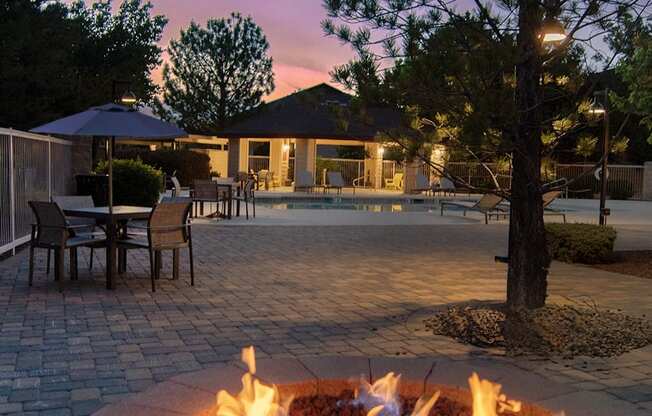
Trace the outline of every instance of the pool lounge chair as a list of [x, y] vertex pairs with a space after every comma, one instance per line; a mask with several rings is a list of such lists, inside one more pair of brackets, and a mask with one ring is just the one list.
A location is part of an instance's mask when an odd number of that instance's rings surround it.
[[490, 218], [494, 216], [498, 219], [501, 217], [507, 218], [509, 215], [509, 207], [501, 204], [504, 198], [493, 194], [484, 194], [480, 199], [480, 200], [474, 203], [469, 201], [443, 201], [440, 203], [441, 213], [442, 217], [447, 206], [448, 207], [455, 207], [463, 211], [463, 216], [466, 216], [467, 211], [476, 211], [484, 214], [485, 218], [485, 224], [488, 224]]
[[449, 179], [445, 177], [441, 177], [439, 180], [439, 184], [432, 188], [433, 194], [437, 192], [441, 192], [444, 196], [448, 193], [449, 194], [455, 195], [457, 190], [455, 184]]
[[[343, 178], [341, 172], [337, 171], [327, 171], [327, 184], [324, 185], [324, 193], [328, 193], [330, 189], [335, 189], [338, 195], [342, 193], [342, 189], [346, 186]], [[355, 187], [354, 192], [355, 194]]]
[[316, 186], [314, 180], [313, 175], [308, 171], [297, 171], [296, 176], [294, 187], [295, 192], [300, 190], [304, 190], [307, 192], [312, 192]]
[[427, 196], [427, 194], [433, 192], [433, 185], [431, 184], [426, 176], [417, 172], [415, 180], [415, 187], [412, 191], [415, 193], [420, 193], [425, 192]]
[[392, 179], [385, 179], [385, 188], [389, 189], [400, 190], [403, 188], [403, 173], [395, 173]]
[[561, 196], [562, 192], [560, 191], [550, 191], [543, 194], [542, 196], [544, 212], [544, 217], [545, 215], [554, 216], [561, 216], [565, 224], [566, 222], [566, 217], [565, 213], [557, 209], [549, 207], [557, 198]]

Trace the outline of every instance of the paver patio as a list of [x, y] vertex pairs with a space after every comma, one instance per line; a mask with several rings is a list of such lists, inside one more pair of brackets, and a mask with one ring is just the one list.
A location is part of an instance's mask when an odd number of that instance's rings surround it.
[[[80, 281], [71, 283], [61, 295], [51, 277], [44, 274], [45, 252], [38, 254], [34, 288], [27, 287], [27, 258], [24, 253], [0, 262], [0, 311], [2, 315], [0, 339], [0, 414], [85, 415], [178, 374], [212, 367], [235, 358], [243, 346], [256, 345], [259, 358], [300, 358], [315, 356], [420, 357], [443, 360], [510, 364], [568, 387], [572, 401], [620, 400], [630, 414], [652, 414], [652, 348], [641, 349], [614, 359], [531, 360], [489, 356], [478, 349], [413, 330], [410, 324], [419, 312], [438, 305], [472, 299], [495, 300], [504, 298], [505, 266], [493, 262], [493, 256], [505, 253], [506, 227], [502, 225], [476, 225], [336, 227], [247, 227], [200, 225], [194, 227], [197, 285], [189, 288], [186, 259], [182, 256], [182, 278], [178, 281], [162, 280], [155, 295], [150, 292], [145, 253], [130, 253], [129, 270], [113, 292], [104, 290], [102, 256], [98, 256], [92, 279], [80, 268]], [[574, 297], [589, 296], [604, 307], [620, 308], [635, 315], [652, 314], [652, 287], [650, 281], [577, 266], [553, 264], [549, 288], [553, 301], [563, 301], [562, 294]], [[652, 248], [652, 242], [640, 228], [622, 229], [619, 245]], [[170, 255], [164, 259], [164, 277], [170, 276]]]

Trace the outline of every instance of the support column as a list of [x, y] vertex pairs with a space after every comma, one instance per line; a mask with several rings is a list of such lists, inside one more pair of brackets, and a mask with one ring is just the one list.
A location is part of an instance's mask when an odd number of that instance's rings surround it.
[[228, 149], [227, 172], [227, 176], [232, 178], [236, 177], [239, 171], [240, 163], [240, 146], [241, 138], [228, 138]]
[[240, 139], [239, 148], [239, 164], [238, 166], [239, 172], [249, 172], [249, 139]]
[[652, 162], [645, 162], [644, 165], [643, 185], [642, 198], [644, 200], [652, 200]]
[[403, 192], [406, 194], [411, 194], [416, 187], [416, 175], [420, 170], [422, 163], [418, 160], [420, 159], [416, 159], [405, 163], [405, 168], [403, 180]]
[[283, 147], [284, 139], [270, 139], [270, 158], [269, 169], [273, 174], [275, 179], [279, 180], [279, 184], [282, 184], [283, 173], [283, 164], [284, 154]]
[[375, 189], [379, 189], [382, 188], [383, 178], [383, 157], [384, 149], [381, 143], [365, 143], [365, 150], [369, 158], [365, 160], [365, 170], [364, 174], [368, 176], [369, 183], [365, 184]]
[[316, 161], [316, 139], [296, 139], [295, 156], [295, 181], [296, 179], [297, 172], [304, 171], [310, 172], [314, 180], [315, 179]]

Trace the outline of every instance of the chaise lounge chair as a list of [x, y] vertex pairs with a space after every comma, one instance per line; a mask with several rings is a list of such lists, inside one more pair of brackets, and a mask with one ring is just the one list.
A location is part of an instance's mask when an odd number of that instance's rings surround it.
[[415, 180], [415, 188], [411, 191], [418, 193], [426, 192], [426, 196], [427, 195], [434, 190], [433, 185], [431, 184], [426, 176], [417, 172]]
[[550, 191], [543, 194], [542, 196], [544, 212], [544, 217], [545, 215], [556, 216], [560, 216], [563, 218], [563, 222], [566, 223], [566, 217], [565, 213], [549, 206], [563, 193], [560, 191]]
[[450, 195], [455, 195], [457, 190], [454, 183], [449, 179], [445, 177], [441, 177], [438, 184], [432, 187], [433, 193], [441, 192], [444, 196], [448, 193]]
[[461, 208], [463, 212], [463, 216], [466, 216], [467, 211], [474, 211], [483, 213], [485, 217], [485, 224], [488, 224], [489, 219], [494, 216], [498, 219], [502, 216], [506, 218], [509, 214], [509, 207], [501, 204], [504, 198], [493, 194], [484, 194], [478, 202], [454, 201], [444, 201], [440, 202], [441, 214], [443, 216], [445, 208], [450, 206], [453, 207]]
[[296, 174], [296, 178], [294, 186], [295, 193], [296, 192], [303, 189], [307, 192], [312, 192], [316, 186], [313, 176], [309, 171], [298, 171]]
[[[342, 189], [346, 186], [343, 178], [341, 172], [337, 171], [328, 171], [327, 174], [327, 181], [328, 183], [324, 185], [324, 193], [327, 193], [331, 189], [335, 189], [338, 195], [342, 193]], [[355, 192], [355, 186], [354, 189], [354, 194]]]

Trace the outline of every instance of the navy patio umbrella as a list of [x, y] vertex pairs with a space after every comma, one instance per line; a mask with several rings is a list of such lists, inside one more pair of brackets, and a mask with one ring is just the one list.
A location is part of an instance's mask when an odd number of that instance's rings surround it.
[[[132, 108], [116, 104], [108, 104], [91, 108], [85, 111], [59, 119], [35, 128], [29, 131], [36, 133], [75, 136], [91, 136], [110, 137], [113, 141], [117, 139], [127, 139], [160, 140], [187, 137], [187, 133], [183, 130], [172, 124], [139, 112]], [[109, 182], [108, 199], [110, 213], [113, 207], [112, 160], [113, 145], [108, 145], [108, 164]]]

